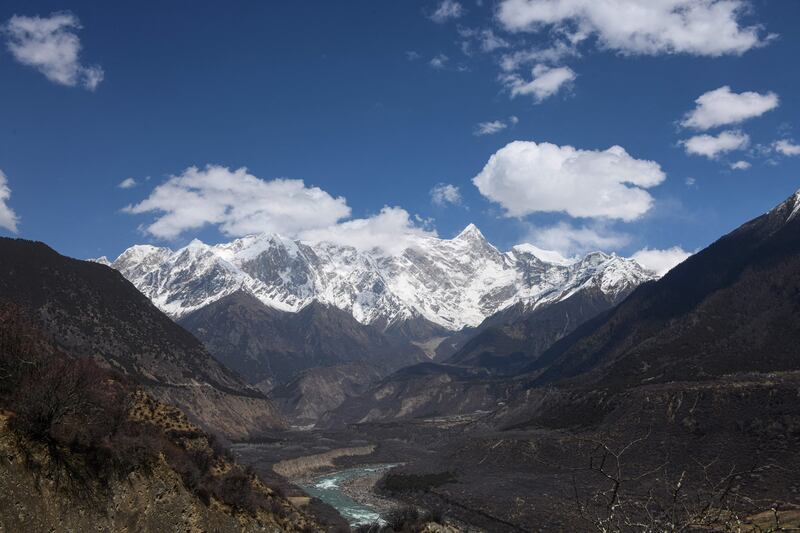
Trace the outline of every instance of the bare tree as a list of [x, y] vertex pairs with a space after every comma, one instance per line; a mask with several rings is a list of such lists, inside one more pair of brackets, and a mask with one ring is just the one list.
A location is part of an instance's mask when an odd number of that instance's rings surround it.
[[[616, 447], [598, 438], [581, 439], [589, 447], [588, 466], [572, 470], [572, 497], [581, 518], [592, 530], [604, 533], [626, 531], [646, 533], [677, 533], [695, 531], [754, 532], [769, 532], [788, 531], [781, 522], [781, 514], [775, 502], [760, 502], [740, 494], [737, 480], [770, 467], [751, 467], [739, 470], [734, 464], [724, 469], [717, 459], [704, 463], [694, 459], [692, 467], [670, 472], [670, 461], [665, 461], [652, 468], [637, 472], [626, 461], [632, 449], [647, 440], [650, 434], [645, 435]], [[582, 471], [600, 479], [599, 483], [588, 480], [580, 484], [577, 477]], [[748, 518], [759, 513], [764, 520], [758, 523]]]

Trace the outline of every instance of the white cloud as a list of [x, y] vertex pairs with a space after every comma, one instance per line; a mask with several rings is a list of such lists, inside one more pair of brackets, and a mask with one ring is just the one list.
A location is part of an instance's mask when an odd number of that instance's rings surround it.
[[137, 182], [134, 178], [130, 177], [125, 179], [118, 184], [118, 187], [122, 189], [129, 189], [134, 187], [138, 184]]
[[507, 75], [502, 78], [505, 85], [509, 88], [512, 98], [521, 95], [532, 95], [537, 102], [539, 102], [557, 93], [565, 84], [569, 84], [576, 79], [576, 75], [574, 71], [568, 67], [552, 67], [542, 64], [538, 64], [533, 68], [532, 73], [533, 77], [531, 81], [527, 81], [515, 74]]
[[405, 52], [406, 56], [406, 58], [410, 61], [414, 61], [420, 58], [420, 54], [418, 52], [411, 50]]
[[429, 65], [433, 68], [437, 69], [441, 69], [445, 67], [449, 59], [445, 54], [440, 53], [435, 56], [430, 60]]
[[754, 92], [733, 93], [728, 85], [715, 90], [706, 92], [695, 100], [697, 107], [685, 116], [682, 126], [703, 130], [719, 126], [740, 123], [748, 119], [757, 117], [779, 106], [779, 96], [773, 92], [762, 94]]
[[350, 246], [363, 250], [380, 250], [391, 255], [397, 254], [414, 244], [414, 239], [423, 236], [436, 236], [436, 231], [429, 231], [413, 222], [408, 212], [401, 208], [385, 206], [378, 214], [367, 218], [351, 220], [323, 228], [311, 229], [302, 232], [297, 236], [302, 240], [309, 242], [330, 242], [341, 245]]
[[744, 170], [748, 169], [753, 165], [747, 161], [743, 160], [739, 160], [731, 164], [730, 167], [733, 170]]
[[517, 50], [503, 55], [500, 60], [501, 69], [507, 72], [514, 71], [525, 65], [533, 63], [558, 63], [562, 61], [566, 58], [578, 55], [578, 51], [574, 44], [559, 40], [550, 47], [525, 50]]
[[662, 250], [645, 248], [634, 253], [631, 258], [637, 262], [643, 267], [653, 272], [658, 276], [662, 276], [679, 264], [692, 255], [692, 253], [686, 251], [678, 246]]
[[486, 52], [491, 52], [495, 50], [508, 47], [509, 43], [504, 39], [495, 34], [492, 30], [484, 30], [480, 32], [479, 37], [481, 45], [481, 49]]
[[800, 155], [800, 145], [796, 144], [791, 141], [783, 139], [783, 140], [776, 141], [773, 145], [774, 150], [786, 156], [795, 156]]
[[479, 123], [474, 130], [473, 134], [477, 136], [493, 135], [503, 130], [514, 126], [519, 123], [519, 118], [513, 115], [509, 117], [507, 121], [498, 120], [483, 122]]
[[561, 222], [552, 226], [540, 227], [531, 227], [525, 241], [529, 241], [544, 249], [555, 250], [568, 257], [593, 251], [602, 250], [606, 251], [618, 249], [628, 244], [630, 237], [625, 234], [609, 230], [602, 225], [576, 227], [566, 222]]
[[500, 120], [494, 120], [496, 121], [483, 122], [478, 124], [475, 130], [474, 134], [477, 136], [491, 135], [499, 132], [507, 128], [508, 126], [506, 123]]
[[461, 203], [461, 194], [458, 187], [451, 184], [438, 183], [430, 192], [432, 202], [437, 205], [442, 206], [449, 204], [457, 205]]
[[484, 52], [492, 52], [496, 50], [509, 47], [510, 43], [500, 36], [495, 33], [492, 29], [485, 29], [481, 30], [465, 27], [458, 28], [459, 35], [466, 40], [461, 42], [462, 51], [467, 55], [471, 55], [473, 41], [477, 44], [480, 50]]
[[501, 205], [509, 216], [522, 216], [537, 212], [564, 212], [574, 217], [603, 217], [630, 221], [638, 218], [648, 211], [654, 200], [645, 189], [658, 185], [666, 178], [658, 163], [632, 158], [621, 146], [614, 146], [604, 151], [594, 150], [580, 150], [568, 145], [560, 146], [548, 143], [513, 141], [493, 154], [481, 172], [472, 180], [484, 196]]
[[0, 169], [0, 228], [4, 228], [14, 233], [17, 233], [19, 219], [15, 212], [7, 205], [11, 195], [11, 191], [8, 184], [6, 175]]
[[714, 159], [720, 154], [746, 148], [749, 144], [750, 140], [748, 135], [740, 131], [734, 130], [726, 130], [715, 136], [706, 134], [695, 136], [681, 142], [688, 154], [699, 155], [704, 156], [710, 159]]
[[244, 167], [234, 171], [222, 166], [209, 165], [202, 169], [191, 167], [156, 187], [147, 199], [123, 209], [130, 214], [156, 213], [156, 220], [145, 227], [145, 231], [158, 238], [173, 239], [190, 230], [197, 230], [207, 225], [216, 225], [225, 235], [236, 236], [261, 232], [274, 232], [293, 237], [306, 230], [328, 227], [349, 216], [351, 211], [343, 197], [335, 198], [317, 187], [306, 187], [302, 180], [280, 179], [266, 181], [249, 174]]
[[695, 186], [696, 182], [696, 179], [692, 177], [686, 177], [685, 182], [685, 183], [687, 187], [691, 187]]
[[600, 47], [628, 54], [643, 54], [684, 53], [707, 56], [718, 56], [728, 54], [741, 54], [765, 42], [759, 26], [743, 26], [739, 20], [749, 6], [744, 0], [502, 0], [497, 11], [497, 18], [506, 30], [536, 32], [546, 29], [565, 31], [575, 27], [581, 40], [590, 34], [596, 36]]
[[248, 173], [244, 167], [234, 171], [222, 166], [209, 165], [202, 169], [192, 167], [158, 185], [144, 201], [127, 207], [122, 211], [132, 214], [156, 213], [155, 220], [144, 227], [145, 231], [158, 238], [173, 239], [187, 232], [196, 231], [207, 226], [215, 226], [225, 235], [235, 237], [261, 232], [278, 233], [287, 237], [316, 242], [327, 241], [368, 250], [378, 249], [390, 253], [396, 253], [409, 246], [417, 236], [436, 235], [434, 230], [427, 230], [428, 221], [418, 218], [412, 219], [408, 212], [398, 207], [385, 207], [376, 215], [364, 218], [342, 221], [350, 216], [351, 210], [344, 198], [332, 196], [320, 188], [306, 186], [302, 180], [283, 179], [263, 180]]
[[14, 58], [21, 63], [35, 68], [53, 82], [68, 86], [80, 85], [90, 90], [94, 90], [104, 78], [104, 71], [98, 66], [85, 66], [79, 62], [81, 43], [75, 32], [81, 29], [80, 21], [71, 13], [52, 13], [48, 18], [18, 16], [14, 15], [4, 27], [7, 38], [7, 45]]
[[436, 10], [430, 15], [431, 20], [438, 23], [443, 23], [449, 20], [458, 18], [462, 16], [464, 12], [463, 6], [459, 2], [452, 0], [443, 0], [438, 6]]

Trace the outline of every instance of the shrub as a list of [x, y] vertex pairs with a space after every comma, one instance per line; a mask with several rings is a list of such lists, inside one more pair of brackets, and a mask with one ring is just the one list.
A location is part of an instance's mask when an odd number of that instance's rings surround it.
[[261, 495], [252, 489], [252, 478], [237, 468], [234, 468], [219, 479], [216, 484], [215, 496], [221, 501], [231, 506], [235, 509], [243, 510], [253, 514], [266, 503]]
[[215, 458], [223, 459], [230, 462], [234, 461], [233, 455], [231, 452], [224, 444], [218, 436], [214, 434], [211, 434], [207, 437], [209, 445], [213, 452]]
[[426, 512], [425, 517], [425, 522], [432, 522], [441, 524], [444, 520], [444, 515], [441, 509], [435, 508]]

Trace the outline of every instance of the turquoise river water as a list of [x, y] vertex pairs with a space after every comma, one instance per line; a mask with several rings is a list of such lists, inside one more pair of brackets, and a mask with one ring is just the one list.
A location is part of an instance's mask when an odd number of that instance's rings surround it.
[[382, 522], [381, 515], [379, 511], [365, 504], [356, 501], [341, 490], [342, 483], [362, 477], [373, 475], [378, 472], [385, 471], [397, 465], [394, 464], [386, 464], [363, 467], [357, 467], [330, 473], [319, 476], [302, 485], [303, 489], [310, 495], [315, 497], [332, 506], [353, 526], [366, 523]]

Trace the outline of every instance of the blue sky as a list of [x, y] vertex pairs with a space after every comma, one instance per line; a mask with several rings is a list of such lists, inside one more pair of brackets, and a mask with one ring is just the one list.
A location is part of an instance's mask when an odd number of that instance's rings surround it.
[[[0, 169], [5, 177], [5, 226], [0, 233], [44, 241], [63, 253], [78, 257], [115, 256], [130, 244], [147, 242], [178, 247], [195, 237], [215, 243], [261, 226], [302, 238], [360, 231], [391, 240], [396, 232], [431, 232], [449, 238], [471, 221], [502, 249], [525, 240], [569, 253], [600, 247], [629, 255], [643, 248], [695, 250], [771, 207], [799, 188], [800, 102], [799, 98], [800, 1], [659, 0], [648, 4], [664, 13], [641, 13], [641, 33], [629, 36], [585, 0], [270, 2], [71, 2], [5, 1], [0, 7], [4, 27], [0, 60]], [[33, 45], [26, 21], [40, 31], [56, 16], [66, 17], [58, 47], [81, 43], [77, 60], [25, 55]], [[687, 138], [731, 132], [739, 148], [709, 156], [724, 140], [703, 144], [706, 155], [688, 154]], [[699, 110], [700, 126], [682, 125], [700, 96], [727, 86], [732, 97]], [[186, 194], [212, 180], [203, 200], [187, 211]], [[276, 190], [275, 178], [303, 180], [299, 193]], [[506, 127], [493, 134], [477, 135], [480, 123]], [[544, 4], [557, 8], [547, 21], [537, 20]], [[300, 216], [281, 211], [298, 197]], [[532, 58], [508, 68], [514, 53]], [[616, 144], [624, 149], [625, 157], [603, 152]], [[637, 0], [608, 0], [616, 10]], [[215, 204], [226, 184], [230, 184], [230, 198]], [[9, 210], [17, 216], [16, 233], [10, 231]], [[433, 202], [431, 192], [439, 184], [445, 193]], [[482, 171], [496, 152], [497, 168]], [[128, 177], [137, 183], [128, 189], [118, 185]], [[738, 161], [748, 162], [749, 169], [730, 169]], [[199, 169], [193, 178], [184, 171], [193, 165]], [[471, 181], [483, 173], [481, 190]], [[708, 14], [715, 28], [702, 27]]]

